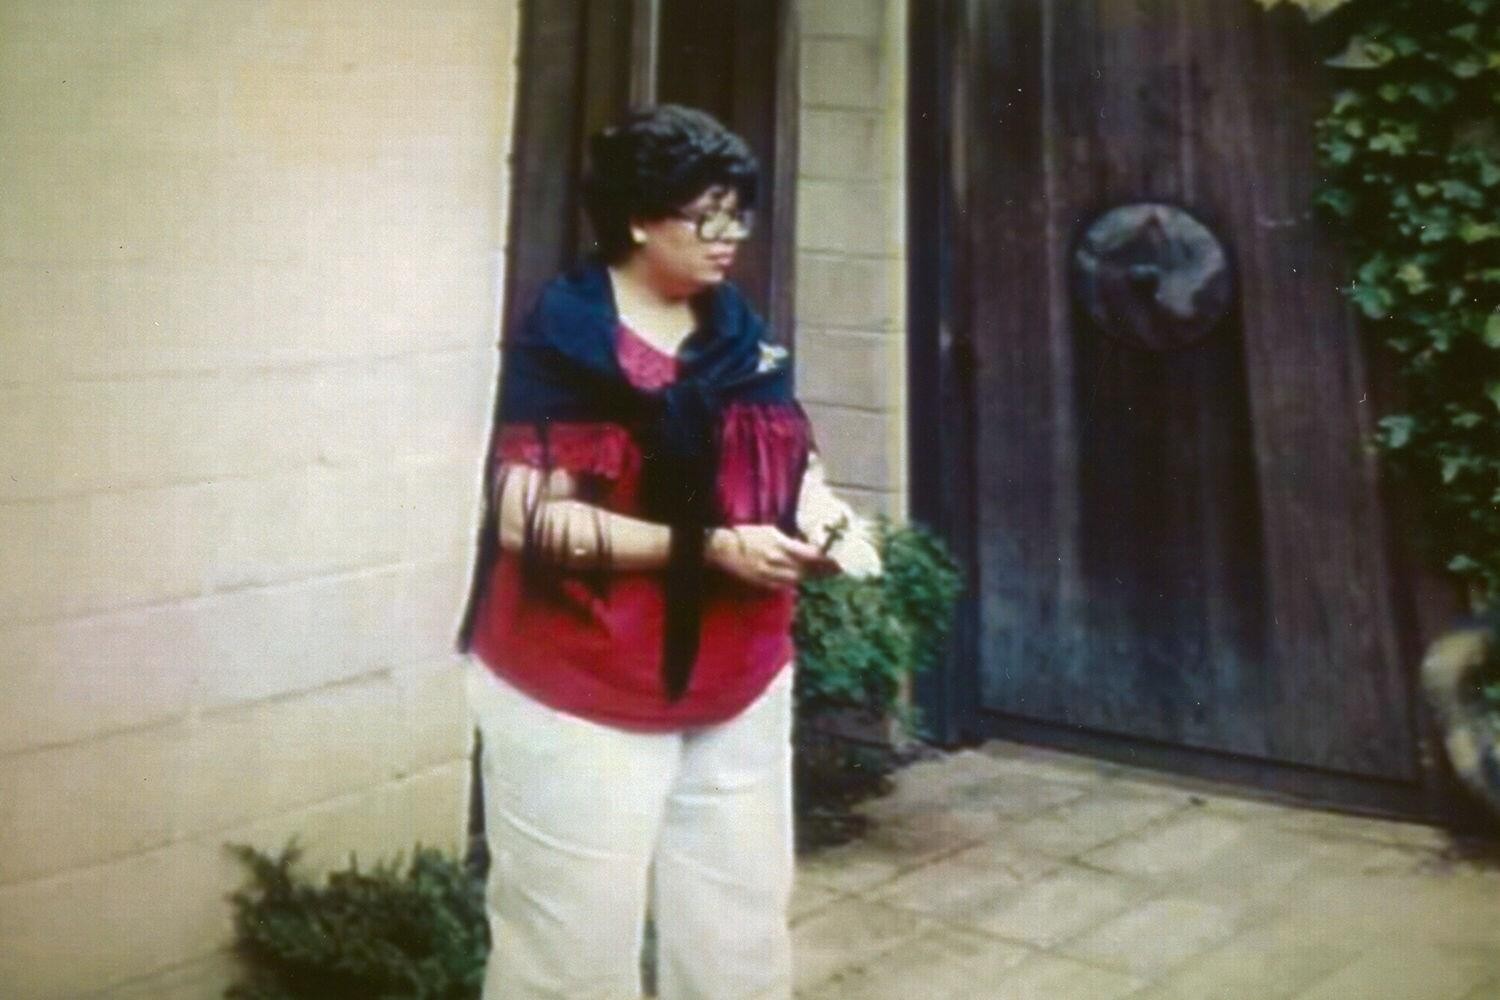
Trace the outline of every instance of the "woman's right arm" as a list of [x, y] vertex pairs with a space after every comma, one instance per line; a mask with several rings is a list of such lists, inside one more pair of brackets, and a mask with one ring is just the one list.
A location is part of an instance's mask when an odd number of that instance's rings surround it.
[[[566, 472], [554, 471], [548, 475], [533, 467], [506, 463], [500, 474], [498, 513], [501, 549], [510, 552], [522, 551], [529, 536], [536, 555], [551, 564], [570, 570], [585, 570], [602, 566], [615, 571], [640, 572], [666, 568], [670, 551], [671, 531], [666, 525], [618, 514], [576, 499], [576, 480]], [[708, 564], [745, 582], [768, 588], [795, 585], [807, 566], [822, 560], [817, 548], [786, 535], [770, 524], [712, 529], [704, 551]]]

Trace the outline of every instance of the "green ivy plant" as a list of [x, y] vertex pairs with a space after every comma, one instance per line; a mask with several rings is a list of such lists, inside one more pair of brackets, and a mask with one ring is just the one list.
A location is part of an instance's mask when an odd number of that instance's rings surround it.
[[919, 526], [896, 527], [882, 520], [875, 527], [884, 567], [882, 576], [864, 579], [839, 576], [805, 581], [801, 586], [793, 636], [798, 655], [797, 686], [798, 711], [803, 717], [832, 709], [855, 708], [894, 716], [912, 733], [921, 727], [916, 711], [901, 700], [904, 678], [933, 664], [942, 652], [962, 583], [956, 560], [939, 538]]
[[1336, 22], [1350, 33], [1343, 54], [1330, 61], [1341, 77], [1330, 108], [1318, 127], [1318, 151], [1328, 179], [1317, 200], [1352, 252], [1355, 273], [1347, 293], [1398, 360], [1400, 401], [1379, 423], [1376, 445], [1419, 504], [1424, 545], [1436, 559], [1468, 583], [1476, 608], [1500, 600], [1500, 127], [1500, 0], [1355, 0]]

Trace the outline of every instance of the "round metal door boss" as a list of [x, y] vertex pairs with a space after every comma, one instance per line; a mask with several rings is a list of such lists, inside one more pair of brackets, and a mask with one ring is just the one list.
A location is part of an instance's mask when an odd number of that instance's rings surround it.
[[1138, 203], [1113, 208], [1094, 221], [1083, 234], [1074, 253], [1073, 274], [1075, 300], [1103, 333], [1136, 347], [1156, 352], [1187, 347], [1209, 334], [1228, 312], [1232, 299], [1231, 269], [1224, 248], [1211, 231], [1184, 209], [1161, 203]]

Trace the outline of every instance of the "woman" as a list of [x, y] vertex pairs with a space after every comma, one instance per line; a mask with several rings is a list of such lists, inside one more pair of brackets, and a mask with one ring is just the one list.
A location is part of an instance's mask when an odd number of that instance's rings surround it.
[[663, 1000], [789, 999], [791, 974], [787, 910], [793, 875], [791, 792], [792, 622], [797, 582], [812, 573], [878, 571], [878, 560], [860, 522], [825, 486], [805, 415], [790, 393], [788, 360], [725, 276], [751, 226], [758, 168], [745, 143], [703, 112], [663, 105], [594, 136], [586, 198], [601, 258], [551, 282], [504, 347], [487, 530], [461, 645], [472, 652], [471, 695], [482, 737], [486, 822], [492, 866], [487, 896], [493, 940], [484, 996], [509, 1000], [617, 1000], [639, 996], [638, 962], [648, 891], [658, 933], [658, 996]]

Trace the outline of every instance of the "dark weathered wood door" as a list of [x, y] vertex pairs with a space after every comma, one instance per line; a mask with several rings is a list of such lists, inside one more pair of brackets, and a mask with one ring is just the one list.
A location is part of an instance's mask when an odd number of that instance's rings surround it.
[[[1417, 777], [1409, 682], [1399, 647], [1377, 470], [1361, 441], [1372, 419], [1358, 333], [1339, 291], [1344, 264], [1309, 211], [1317, 180], [1311, 122], [1328, 91], [1306, 37], [1241, 0], [950, 0], [932, 57], [947, 68], [936, 95], [951, 161], [942, 177], [946, 265], [933, 283], [946, 297], [939, 335], [952, 395], [933, 411], [953, 418], [938, 433], [962, 435], [948, 481], [973, 498], [953, 500], [973, 555], [976, 727], [991, 732], [997, 719], [1401, 783]], [[1223, 241], [1236, 290], [1227, 318], [1205, 339], [1173, 351], [1148, 350], [1107, 335], [1078, 305], [1069, 268], [1080, 234], [1105, 209], [1137, 201], [1185, 207]]]

